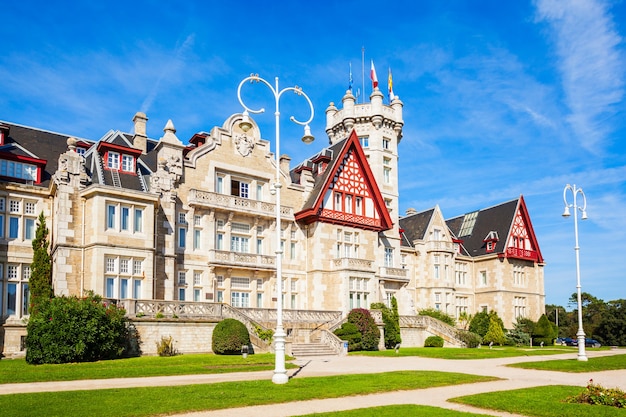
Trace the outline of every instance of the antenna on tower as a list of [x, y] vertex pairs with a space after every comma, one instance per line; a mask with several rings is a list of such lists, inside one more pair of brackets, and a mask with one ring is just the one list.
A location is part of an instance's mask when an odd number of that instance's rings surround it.
[[[363, 45], [362, 47], [362, 89], [361, 91], [365, 92], [365, 75], [364, 54], [365, 49]], [[363, 102], [363, 98], [361, 102], [362, 104]]]

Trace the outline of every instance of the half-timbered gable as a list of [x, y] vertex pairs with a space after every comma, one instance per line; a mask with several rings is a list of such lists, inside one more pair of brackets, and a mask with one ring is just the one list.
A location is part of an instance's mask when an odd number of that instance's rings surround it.
[[324, 158], [315, 158], [317, 169], [313, 168], [314, 177], [317, 172], [316, 187], [302, 210], [296, 214], [296, 220], [309, 224], [315, 222], [321, 222], [337, 224], [378, 231], [389, 230], [392, 226], [392, 221], [361, 146], [354, 130], [348, 138], [332, 146], [324, 155], [330, 155], [329, 161]]

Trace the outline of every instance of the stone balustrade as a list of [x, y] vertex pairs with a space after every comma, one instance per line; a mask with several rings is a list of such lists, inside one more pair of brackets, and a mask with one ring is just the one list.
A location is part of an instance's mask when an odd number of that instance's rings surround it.
[[[249, 214], [254, 215], [271, 218], [275, 216], [276, 205], [273, 203], [212, 192], [208, 192], [191, 188], [188, 201], [190, 206], [206, 207], [214, 209], [219, 208], [232, 211], [244, 211]], [[284, 220], [289, 221], [294, 221], [294, 212], [293, 207], [281, 206], [281, 215]]]

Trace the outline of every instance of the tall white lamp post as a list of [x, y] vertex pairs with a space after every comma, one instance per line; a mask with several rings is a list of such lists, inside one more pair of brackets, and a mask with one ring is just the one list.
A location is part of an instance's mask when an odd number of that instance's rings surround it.
[[310, 117], [305, 123], [298, 120], [293, 116], [289, 117], [291, 121], [304, 127], [304, 135], [301, 140], [307, 144], [311, 143], [314, 139], [310, 131], [309, 123], [314, 119], [314, 109], [311, 101], [299, 86], [289, 87], [279, 90], [278, 76], [275, 80], [275, 87], [257, 74], [253, 74], [240, 82], [238, 89], [238, 99], [244, 109], [243, 118], [239, 126], [246, 133], [252, 126], [249, 119], [249, 113], [257, 114], [265, 112], [264, 108], [256, 110], [251, 109], [245, 105], [241, 97], [241, 89], [246, 82], [264, 84], [272, 91], [275, 101], [275, 181], [270, 191], [276, 195], [276, 203], [275, 212], [276, 224], [275, 228], [276, 264], [277, 318], [276, 330], [274, 335], [275, 345], [275, 368], [272, 380], [275, 384], [284, 384], [288, 382], [287, 372], [285, 366], [285, 339], [286, 335], [283, 328], [282, 271], [281, 218], [280, 143], [280, 118], [279, 101], [284, 92], [291, 91], [305, 98], [310, 108]]
[[[583, 329], [581, 292], [580, 275], [579, 247], [578, 238], [578, 211], [582, 212], [581, 220], [587, 220], [586, 207], [586, 198], [582, 188], [577, 188], [575, 184], [573, 185], [567, 184], [564, 189], [563, 196], [565, 207], [563, 217], [570, 217], [570, 207], [572, 207], [574, 211], [575, 250], [576, 260], [577, 290], [578, 318], [578, 329], [577, 333], [578, 347], [578, 355], [577, 359], [580, 361], [588, 361], [585, 350], [585, 333]], [[573, 196], [573, 204], [569, 204], [567, 200], [567, 192], [568, 190], [572, 192]], [[582, 198], [582, 207], [577, 204], [577, 194]]]

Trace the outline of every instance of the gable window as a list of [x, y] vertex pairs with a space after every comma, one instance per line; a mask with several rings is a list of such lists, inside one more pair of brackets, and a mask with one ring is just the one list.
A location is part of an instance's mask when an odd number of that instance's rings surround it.
[[342, 194], [337, 192], [335, 193], [334, 194], [334, 210], [337, 211], [341, 211], [343, 210], [342, 203]]
[[120, 154], [116, 152], [110, 151], [107, 154], [107, 168], [117, 170], [120, 168]]
[[134, 159], [132, 156], [128, 155], [123, 155], [122, 158], [122, 171], [129, 172], [134, 172]]
[[236, 180], [232, 179], [234, 180], [231, 180], [231, 195], [236, 196], [238, 196], [244, 198], [249, 198], [249, 185], [251, 184], [242, 181]]

